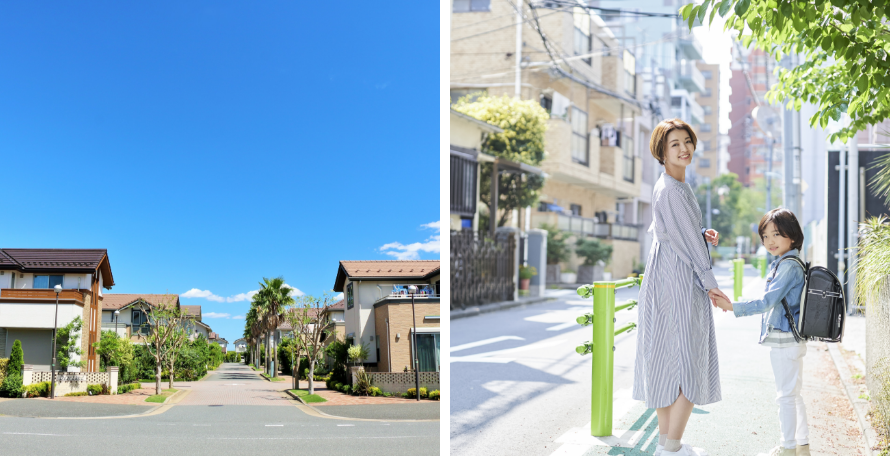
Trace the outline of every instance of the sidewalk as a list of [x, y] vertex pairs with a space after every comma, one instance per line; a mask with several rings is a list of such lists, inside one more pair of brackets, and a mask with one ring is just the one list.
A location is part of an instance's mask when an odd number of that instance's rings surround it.
[[[760, 331], [760, 316], [739, 318], [715, 309], [714, 315], [720, 363], [722, 401], [693, 409], [683, 440], [708, 451], [711, 456], [767, 454], [778, 443], [779, 433], [775, 388], [768, 348], [758, 346], [757, 341]], [[869, 454], [856, 417], [825, 343], [811, 341], [804, 362], [804, 382], [802, 394], [807, 408], [812, 455], [864, 455]], [[613, 437], [600, 440], [590, 436], [589, 425], [574, 429], [557, 439], [555, 455], [609, 454], [641, 455], [654, 453], [658, 437], [657, 417], [654, 409], [647, 409], [642, 402], [630, 400], [630, 388], [620, 389], [616, 386], [613, 414]], [[763, 290], [766, 280], [746, 275], [743, 296], [755, 296]]]
[[546, 290], [544, 296], [532, 297], [521, 297], [513, 301], [506, 301], [468, 307], [464, 309], [456, 309], [450, 311], [450, 319], [453, 320], [474, 316], [484, 313], [498, 311], [520, 306], [534, 304], [548, 301], [554, 298], [549, 294], [554, 290]]

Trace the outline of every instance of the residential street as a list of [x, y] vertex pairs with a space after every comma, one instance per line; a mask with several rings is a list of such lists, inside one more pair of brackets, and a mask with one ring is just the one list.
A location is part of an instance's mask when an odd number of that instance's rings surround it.
[[[174, 385], [188, 392], [179, 403], [157, 407], [147, 406], [95, 404], [28, 399], [0, 401], [0, 445], [3, 454], [34, 454], [35, 449], [64, 446], [71, 454], [117, 455], [121, 454], [214, 455], [236, 455], [261, 452], [297, 451], [308, 448], [321, 454], [397, 454], [426, 455], [439, 453], [439, 404], [431, 402], [415, 404], [343, 406], [324, 407], [324, 414], [364, 418], [364, 420], [326, 417], [292, 399], [282, 392], [288, 385], [284, 382], [268, 382], [243, 364], [224, 364], [204, 380]], [[41, 416], [49, 416], [49, 406], [58, 407], [67, 418], [57, 419], [24, 418], [37, 410]], [[140, 417], [93, 419], [98, 416], [131, 415], [135, 412], [162, 412]], [[393, 407], [400, 407], [399, 421], [367, 420], [376, 416], [393, 417]], [[117, 435], [113, 429], [126, 429]]]

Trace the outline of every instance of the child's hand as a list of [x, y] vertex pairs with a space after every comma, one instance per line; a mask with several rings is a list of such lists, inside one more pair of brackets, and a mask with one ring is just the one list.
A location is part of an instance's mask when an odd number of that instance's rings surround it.
[[732, 303], [723, 297], [714, 297], [714, 305], [719, 308], [723, 310], [724, 312], [733, 310], [733, 306]]

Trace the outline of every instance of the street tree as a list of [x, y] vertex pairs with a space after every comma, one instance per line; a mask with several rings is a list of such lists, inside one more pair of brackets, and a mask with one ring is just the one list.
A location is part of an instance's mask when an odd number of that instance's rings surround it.
[[260, 289], [254, 297], [257, 303], [257, 312], [259, 319], [264, 322], [263, 326], [266, 338], [266, 368], [268, 377], [277, 377], [277, 371], [274, 361], [276, 350], [274, 344], [274, 334], [282, 320], [284, 310], [295, 303], [292, 294], [295, 290], [285, 283], [284, 278], [280, 276], [272, 279], [264, 278], [260, 285]]
[[120, 367], [127, 366], [134, 360], [134, 351], [132, 343], [128, 339], [120, 337], [115, 331], [102, 331], [100, 341], [93, 343], [96, 352], [99, 356], [103, 366], [116, 366]]
[[[308, 380], [309, 386], [309, 394], [314, 394], [314, 369], [324, 350], [323, 340], [331, 334], [330, 324], [331, 322], [328, 310], [335, 302], [330, 296], [326, 295], [321, 298], [310, 296], [303, 296], [286, 314], [287, 321], [293, 329], [296, 338], [302, 343], [303, 349], [306, 353], [309, 366]], [[299, 373], [294, 376], [298, 378]]]
[[[157, 305], [152, 306], [140, 300], [138, 306], [147, 317], [148, 334], [145, 339], [146, 348], [153, 359], [156, 370], [156, 394], [161, 394], [161, 386], [162, 370], [175, 347], [172, 342], [179, 337], [179, 333], [184, 332], [182, 326], [183, 312], [175, 304], [176, 295], [165, 295]], [[170, 372], [170, 386], [172, 387], [173, 372]]]
[[[189, 334], [181, 324], [177, 324], [172, 330], [166, 343], [167, 345], [165, 352], [165, 363], [168, 369], [168, 380], [169, 384], [168, 388], [173, 388], [173, 384], [175, 376], [175, 366], [176, 360], [183, 346], [186, 345], [189, 339]], [[184, 319], [184, 313], [180, 316]]]
[[890, 6], [882, 0], [705, 0], [701, 5], [687, 4], [679, 10], [691, 29], [695, 21], [704, 22], [707, 16], [710, 25], [717, 14], [726, 19], [724, 30], [733, 28], [741, 34], [739, 38], [745, 47], [753, 45], [779, 60], [785, 55], [798, 54], [805, 56], [804, 62], [790, 70], [778, 68], [778, 81], [766, 95], [770, 103], [777, 102], [799, 111], [804, 101], [818, 106], [818, 110], [809, 120], [810, 125], [825, 128], [830, 120], [838, 121], [843, 113], [849, 114], [850, 124], [829, 136], [830, 141], [839, 140], [843, 142], [868, 125], [877, 124], [890, 117], [890, 32], [885, 24], [890, 16]]
[[[544, 138], [550, 116], [540, 104], [532, 100], [523, 100], [505, 95], [501, 97], [481, 96], [477, 98], [469, 96], [460, 99], [451, 107], [457, 111], [501, 128], [504, 132], [489, 134], [483, 142], [483, 151], [492, 155], [512, 161], [537, 166], [545, 159]], [[537, 201], [545, 180], [538, 175], [511, 174], [501, 174], [498, 183], [498, 207], [500, 215], [489, 213], [489, 221], [497, 221], [497, 226], [504, 226], [512, 210], [534, 205]], [[491, 182], [493, 165], [489, 163], [481, 164], [480, 199], [487, 207], [491, 208]]]

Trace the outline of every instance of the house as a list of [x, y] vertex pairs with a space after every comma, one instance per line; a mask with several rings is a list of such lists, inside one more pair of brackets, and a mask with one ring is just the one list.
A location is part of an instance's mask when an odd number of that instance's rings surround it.
[[211, 332], [208, 338], [208, 342], [217, 344], [221, 347], [223, 355], [227, 352], [227, 348], [228, 342], [226, 339], [222, 338], [216, 332]]
[[[386, 261], [340, 261], [333, 290], [345, 294], [344, 325], [346, 341], [351, 344], [368, 346], [370, 354], [363, 364], [369, 371], [386, 372], [399, 372], [412, 369], [412, 352], [410, 340], [416, 323], [419, 366], [420, 371], [438, 372], [440, 365], [440, 260], [390, 260]], [[410, 285], [418, 287], [413, 299], [415, 319], [412, 323], [412, 297], [407, 293]]]
[[248, 348], [246, 339], [242, 338], [238, 338], [240, 339], [236, 339], [233, 343], [235, 347], [235, 351], [238, 353], [246, 353]]
[[[52, 357], [52, 332], [54, 327], [63, 327], [80, 315], [84, 326], [80, 332], [81, 356], [74, 355], [71, 361], [82, 361], [86, 364], [81, 368], [68, 368], [73, 371], [97, 372], [99, 368], [98, 358], [91, 344], [99, 340], [101, 315], [103, 306], [103, 289], [110, 289], [115, 284], [106, 249], [0, 249], [0, 356], [8, 359], [14, 340], [21, 340], [25, 364], [33, 365], [35, 371], [49, 370]], [[60, 285], [63, 289], [57, 296], [54, 290], [55, 285]]]
[[199, 336], [209, 337], [211, 330], [209, 326], [201, 322], [201, 306], [181, 306], [178, 294], [106, 294], [103, 301], [102, 322], [102, 330], [117, 331], [120, 336], [125, 337], [136, 343], [144, 343], [144, 337], [149, 334], [148, 321], [145, 309], [158, 306], [164, 303], [169, 303], [183, 311], [186, 317], [183, 321], [183, 325], [189, 334], [189, 339], [193, 340]]
[[330, 322], [328, 330], [332, 333], [329, 335], [325, 335], [322, 341], [326, 347], [336, 339], [345, 340], [345, 298], [333, 304], [329, 307], [327, 312]]

